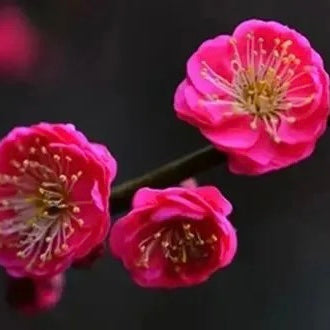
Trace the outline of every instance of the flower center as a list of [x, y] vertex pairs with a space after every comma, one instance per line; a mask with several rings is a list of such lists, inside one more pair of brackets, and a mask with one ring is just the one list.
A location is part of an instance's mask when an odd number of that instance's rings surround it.
[[276, 142], [280, 142], [280, 138], [277, 133], [281, 119], [293, 124], [296, 120], [296, 117], [288, 115], [289, 110], [309, 104], [313, 99], [314, 95], [296, 96], [294, 94], [312, 86], [311, 83], [296, 85], [298, 79], [307, 74], [310, 70], [308, 66], [301, 67], [301, 61], [294, 54], [289, 53], [289, 49], [292, 44], [291, 40], [282, 41], [278, 38], [274, 38], [274, 48], [268, 53], [264, 48], [264, 42], [263, 38], [256, 39], [253, 33], [247, 33], [245, 62], [242, 57], [237, 46], [237, 41], [232, 37], [231, 42], [234, 52], [234, 56], [231, 62], [232, 81], [227, 80], [218, 74], [204, 61], [202, 63], [201, 75], [219, 89], [230, 97], [221, 98], [217, 95], [206, 95], [207, 100], [201, 100], [202, 104], [210, 103], [214, 104], [231, 106], [232, 110], [223, 114], [229, 116], [236, 114], [247, 114], [253, 117], [250, 124], [252, 129], [257, 129], [259, 121], [263, 123], [267, 132]]
[[[68, 156], [53, 154], [44, 146], [40, 146], [40, 140], [36, 139], [37, 145], [29, 148], [29, 156], [22, 161], [11, 160], [11, 164], [16, 170], [18, 175], [13, 176], [5, 174], [0, 174], [0, 189], [4, 198], [0, 200], [0, 210], [3, 214], [0, 223], [0, 249], [2, 246], [17, 249], [17, 256], [27, 260], [27, 269], [36, 266], [41, 267], [56, 256], [68, 253], [68, 240], [77, 228], [84, 226], [84, 221], [76, 216], [80, 213], [79, 203], [71, 201], [71, 192], [77, 182], [82, 175], [82, 171], [70, 175], [70, 166], [72, 159]], [[24, 149], [20, 144], [19, 149], [26, 154]]]
[[200, 232], [189, 223], [182, 223], [174, 225], [168, 226], [162, 228], [153, 235], [150, 236], [145, 239], [139, 244], [140, 256], [139, 260], [137, 262], [137, 266], [141, 267], [148, 268], [151, 255], [154, 253], [156, 248], [160, 247], [163, 255], [174, 267], [174, 271], [180, 271], [181, 267], [189, 262], [196, 261], [209, 257], [210, 253], [210, 249], [214, 251], [214, 243], [218, 240], [217, 236], [213, 234], [205, 240], [201, 235]]

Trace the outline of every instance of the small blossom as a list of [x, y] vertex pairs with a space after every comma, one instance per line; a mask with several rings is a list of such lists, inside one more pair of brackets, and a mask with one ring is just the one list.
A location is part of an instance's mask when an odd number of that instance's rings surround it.
[[20, 77], [25, 76], [30, 71], [37, 61], [40, 49], [40, 39], [36, 30], [29, 21], [22, 10], [18, 7], [10, 5], [12, 6], [6, 6], [0, 7], [0, 75]]
[[184, 188], [196, 188], [198, 185], [198, 183], [196, 179], [192, 177], [193, 178], [189, 178], [185, 180], [180, 183], [180, 186]]
[[12, 277], [33, 277], [50, 276], [62, 272], [74, 262], [86, 256], [105, 239], [110, 223], [108, 208], [110, 185], [116, 173], [116, 162], [104, 146], [88, 142], [83, 134], [75, 130], [73, 125], [41, 123], [30, 127], [15, 128], [0, 143], [0, 263]]
[[110, 248], [115, 256], [121, 259], [126, 267], [131, 273], [134, 281], [138, 284], [145, 287], [156, 287], [171, 288], [189, 286], [205, 281], [217, 270], [229, 264], [232, 260], [236, 251], [237, 242], [235, 230], [226, 218], [232, 211], [231, 205], [215, 187], [199, 187], [197, 188], [170, 188], [163, 190], [156, 190], [145, 188], [140, 189], [136, 194], [133, 201], [133, 210], [115, 223], [110, 234]]
[[62, 296], [65, 280], [64, 272], [48, 278], [35, 279], [25, 278], [8, 278], [7, 297], [7, 301], [11, 307], [26, 315], [34, 315], [54, 308], [59, 302]]
[[324, 69], [322, 60], [318, 53], [312, 49], [307, 39], [297, 32], [276, 22], [266, 22], [258, 20], [250, 20], [241, 24], [235, 29], [233, 36], [221, 35], [202, 44], [189, 60], [187, 66], [187, 77], [178, 87], [175, 97], [175, 107], [178, 117], [199, 128], [202, 134], [220, 150], [229, 154], [229, 167], [232, 172], [240, 174], [259, 174], [289, 166], [307, 157], [313, 152], [316, 141], [326, 129], [329, 104], [329, 89], [328, 76]]

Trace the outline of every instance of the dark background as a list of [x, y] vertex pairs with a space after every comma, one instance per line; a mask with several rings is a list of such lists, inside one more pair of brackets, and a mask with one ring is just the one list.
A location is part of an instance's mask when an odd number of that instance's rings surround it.
[[[330, 63], [330, 2], [326, 0], [303, 1], [299, 0], [258, 1], [254, 0], [65, 0], [27, 0], [15, 3], [22, 5], [47, 42], [48, 55], [29, 81], [10, 83], [2, 82], [0, 89], [0, 136], [6, 134], [12, 127], [44, 121], [59, 122], [72, 122], [91, 139], [108, 145], [119, 163], [118, 183], [140, 174], [207, 143], [195, 129], [176, 119], [172, 107], [173, 92], [184, 75], [185, 61], [202, 41], [221, 33], [230, 33], [240, 21], [253, 17], [277, 20], [296, 28], [308, 37], [314, 46], [323, 56], [328, 68]], [[238, 230], [239, 250], [232, 265], [201, 286], [172, 291], [150, 290], [142, 289], [133, 284], [120, 263], [107, 255], [97, 263], [92, 271], [70, 271], [63, 300], [57, 308], [48, 314], [28, 319], [9, 309], [2, 298], [0, 302], [0, 328], [11, 330], [99, 329], [126, 330], [168, 330], [271, 329], [330, 330], [330, 154], [329, 149], [330, 133], [326, 132], [312, 157], [296, 166], [275, 173], [253, 178], [231, 175], [224, 166], [198, 177], [200, 184], [216, 184], [234, 204], [235, 211], [231, 219]], [[0, 292], [4, 298], [4, 274], [0, 278]]]

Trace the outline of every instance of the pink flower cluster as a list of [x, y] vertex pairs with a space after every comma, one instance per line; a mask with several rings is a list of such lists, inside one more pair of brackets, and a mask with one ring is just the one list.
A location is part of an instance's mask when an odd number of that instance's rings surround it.
[[[234, 173], [255, 175], [286, 167], [307, 157], [312, 153], [318, 139], [326, 129], [329, 104], [329, 78], [324, 69], [322, 59], [305, 38], [297, 32], [278, 23], [250, 20], [239, 25], [231, 36], [221, 35], [202, 44], [189, 60], [187, 66], [187, 76], [177, 89], [175, 96], [175, 109], [178, 117], [199, 128], [202, 134], [218, 149], [228, 154], [229, 168]], [[28, 127], [19, 127], [12, 130], [0, 143], [0, 265], [5, 268], [10, 279], [8, 297], [12, 305], [28, 314], [53, 307], [60, 299], [64, 283], [64, 272], [70, 267], [88, 267], [104, 252], [104, 243], [110, 227], [109, 202], [111, 184], [117, 173], [116, 161], [105, 146], [91, 142], [71, 124], [57, 124], [42, 123]], [[236, 231], [228, 219], [232, 211], [231, 203], [213, 186], [197, 186], [195, 179], [189, 179], [179, 186], [161, 190], [142, 188], [134, 195], [132, 210], [117, 221], [112, 228], [108, 244], [113, 254], [122, 261], [136, 283], [144, 287], [178, 288], [203, 283], [215, 272], [230, 264], [235, 255], [237, 247]], [[8, 67], [27, 67], [35, 56], [28, 51], [35, 41], [19, 13], [12, 9], [0, 13], [0, 65], [7, 62]], [[12, 35], [3, 34], [3, 30], [10, 30]], [[20, 296], [23, 291], [31, 295]]]
[[228, 154], [230, 171], [239, 174], [260, 174], [288, 166], [307, 157], [313, 152], [316, 142], [326, 129], [329, 106], [329, 79], [320, 56], [311, 46], [307, 39], [297, 32], [276, 22], [266, 22], [258, 20], [251, 20], [238, 25], [232, 36], [222, 35], [203, 43], [187, 62], [187, 77], [178, 87], [175, 97], [175, 109], [178, 117], [199, 128], [202, 134], [218, 149]]

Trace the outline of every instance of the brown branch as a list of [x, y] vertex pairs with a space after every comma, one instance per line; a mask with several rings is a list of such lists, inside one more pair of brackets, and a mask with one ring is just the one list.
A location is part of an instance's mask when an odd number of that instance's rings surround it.
[[143, 175], [134, 179], [125, 182], [117, 186], [116, 185], [112, 191], [111, 200], [111, 210], [113, 214], [122, 212], [129, 208], [133, 195], [139, 188], [144, 187], [163, 188], [177, 184], [182, 181], [201, 172], [216, 166], [225, 161], [225, 156], [218, 151], [212, 146], [208, 146], [184, 156]]

